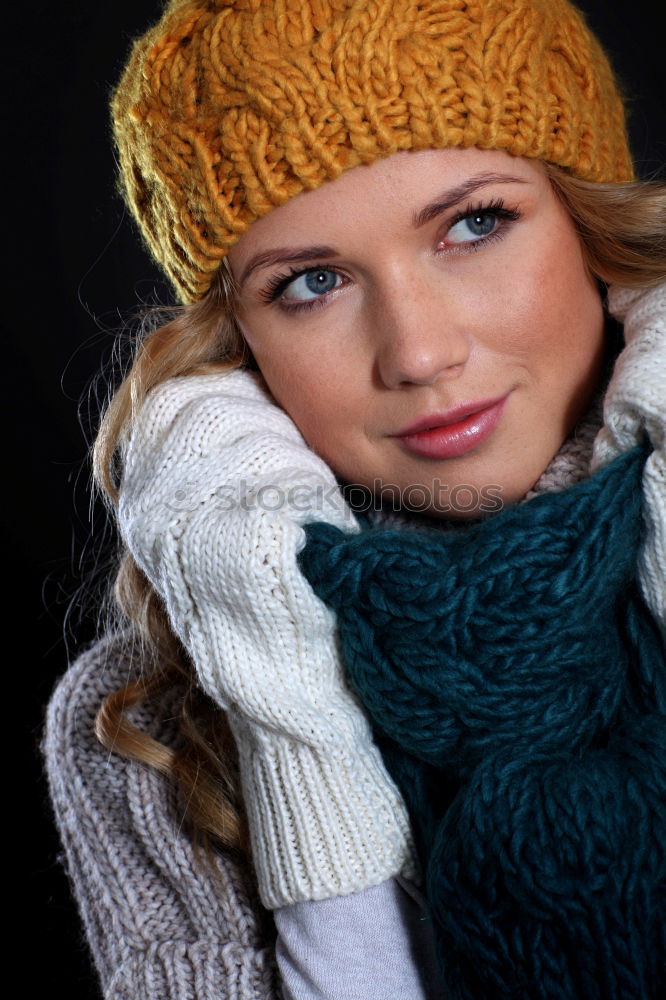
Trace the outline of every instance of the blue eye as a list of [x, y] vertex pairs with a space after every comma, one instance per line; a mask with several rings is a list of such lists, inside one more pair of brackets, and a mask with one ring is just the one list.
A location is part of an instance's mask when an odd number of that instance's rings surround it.
[[300, 301], [310, 301], [331, 291], [342, 284], [342, 279], [337, 273], [331, 270], [322, 268], [305, 272], [286, 285], [281, 293], [284, 299]]
[[489, 211], [479, 211], [469, 215], [457, 222], [448, 230], [446, 240], [451, 243], [460, 243], [474, 241], [491, 235], [497, 227], [499, 219], [497, 214]]

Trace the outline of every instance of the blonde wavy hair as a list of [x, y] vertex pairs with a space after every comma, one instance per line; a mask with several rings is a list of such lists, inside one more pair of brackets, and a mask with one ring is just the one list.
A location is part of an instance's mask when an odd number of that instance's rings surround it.
[[[194, 669], [168, 622], [160, 598], [127, 552], [121, 554], [114, 590], [116, 606], [133, 644], [140, 643], [139, 655], [146, 666], [139, 678], [105, 698], [95, 722], [98, 737], [107, 749], [159, 769], [178, 784], [193, 839], [208, 850], [220, 847], [246, 851], [248, 842], [238, 778], [235, 748], [224, 714], [198, 687]], [[221, 266], [207, 295], [199, 302], [178, 309], [169, 321], [157, 326], [142, 339], [131, 368], [105, 411], [93, 451], [94, 479], [109, 505], [115, 510], [122, 471], [119, 455], [146, 394], [161, 382], [179, 376], [223, 371], [253, 363], [234, 317], [235, 287], [228, 268]], [[600, 282], [645, 288], [666, 280], [666, 184], [650, 181], [605, 185], [573, 178], [560, 168], [544, 164], [553, 188], [568, 210], [578, 230], [588, 268]], [[148, 699], [154, 699], [174, 687], [181, 691], [179, 727], [182, 738], [177, 749], [166, 747], [141, 730], [129, 719], [129, 709]]]

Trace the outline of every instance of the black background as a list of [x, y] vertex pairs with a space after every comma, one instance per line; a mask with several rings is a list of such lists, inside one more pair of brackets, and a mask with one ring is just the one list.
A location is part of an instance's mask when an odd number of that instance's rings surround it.
[[[124, 62], [131, 38], [153, 23], [162, 5], [156, 0], [116, 0], [111, 4], [77, 0], [67, 3], [14, 5], [9, 20], [3, 18], [3, 277], [3, 397], [6, 401], [3, 512], [5, 567], [4, 718], [12, 733], [6, 753], [5, 828], [10, 844], [5, 850], [6, 885], [17, 884], [16, 902], [6, 902], [6, 914], [33, 961], [17, 960], [16, 970], [24, 994], [89, 998], [98, 996], [74, 907], [56, 857], [59, 847], [51, 822], [37, 749], [45, 702], [68, 657], [95, 632], [95, 595], [109, 558], [104, 515], [98, 505], [90, 509], [87, 443], [97, 410], [89, 392], [102, 363], [110, 358], [115, 336], [143, 301], [169, 299], [169, 288], [148, 259], [115, 191], [115, 163], [108, 129], [107, 98]], [[666, 79], [658, 4], [643, 0], [624, 3], [585, 0], [582, 6], [613, 59], [630, 101], [630, 133], [640, 175], [653, 175], [666, 160]]]

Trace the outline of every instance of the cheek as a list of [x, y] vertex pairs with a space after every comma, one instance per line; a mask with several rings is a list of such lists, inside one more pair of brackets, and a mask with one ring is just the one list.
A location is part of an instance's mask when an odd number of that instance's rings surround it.
[[561, 391], [565, 405], [569, 395], [569, 406], [575, 410], [587, 405], [598, 384], [605, 351], [604, 329], [605, 325], [601, 296], [595, 280], [587, 272], [581, 259], [578, 267], [572, 255], [568, 268], [562, 261], [559, 280], [552, 280], [545, 304], [551, 315], [550, 329], [551, 333], [550, 343], [543, 345], [544, 358], [550, 367], [551, 379], [556, 391]]
[[596, 282], [587, 272], [576, 236], [566, 226], [555, 230], [559, 239], [542, 241], [541, 245], [535, 247], [531, 257], [505, 275], [505, 293], [502, 298], [502, 309], [505, 343], [512, 354], [557, 380], [559, 374], [570, 370], [584, 373], [586, 366], [593, 366], [602, 344], [604, 324], [602, 302]]
[[360, 408], [354, 384], [334, 357], [329, 357], [325, 344], [320, 342], [316, 350], [287, 348], [275, 349], [268, 337], [263, 336], [255, 340], [248, 338], [248, 343], [272, 395], [294, 422], [310, 447], [327, 458], [332, 442], [346, 434], [345, 427], [359, 416]]

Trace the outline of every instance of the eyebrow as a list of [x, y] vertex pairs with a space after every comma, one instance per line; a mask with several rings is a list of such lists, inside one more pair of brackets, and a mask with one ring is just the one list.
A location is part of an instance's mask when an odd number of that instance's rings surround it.
[[[483, 186], [491, 184], [523, 184], [528, 182], [525, 178], [499, 173], [482, 173], [472, 177], [456, 187], [443, 192], [438, 198], [413, 215], [412, 220], [413, 227], [418, 229], [443, 212], [457, 204]], [[246, 263], [240, 275], [238, 283], [240, 288], [255, 270], [280, 264], [304, 263], [337, 256], [338, 252], [330, 246], [311, 246], [300, 248], [281, 247], [255, 254]]]
[[444, 192], [434, 201], [430, 203], [418, 212], [414, 214], [412, 222], [414, 228], [419, 228], [426, 224], [438, 215], [457, 204], [483, 186], [491, 184], [524, 184], [529, 182], [524, 178], [500, 173], [489, 173], [485, 172], [472, 177], [458, 186]]
[[251, 273], [257, 269], [283, 263], [301, 263], [323, 258], [329, 258], [337, 255], [337, 251], [329, 246], [313, 246], [299, 249], [287, 248], [277, 248], [255, 254], [248, 261], [242, 271], [239, 280], [239, 286], [243, 285]]

